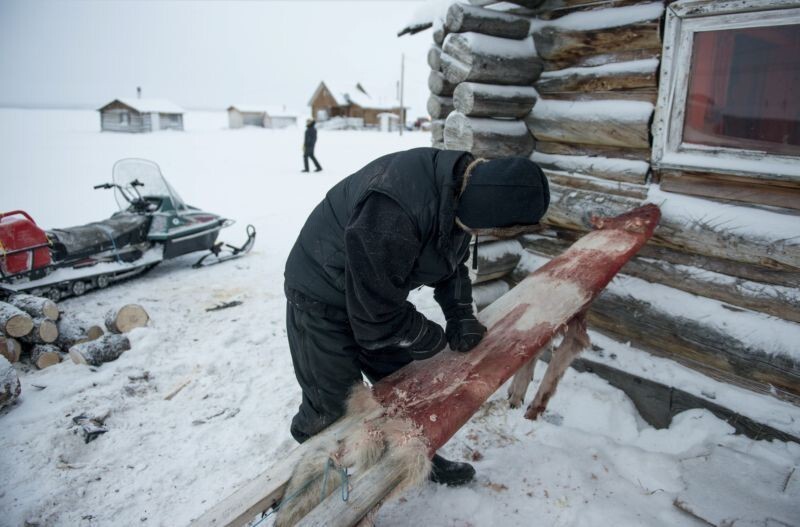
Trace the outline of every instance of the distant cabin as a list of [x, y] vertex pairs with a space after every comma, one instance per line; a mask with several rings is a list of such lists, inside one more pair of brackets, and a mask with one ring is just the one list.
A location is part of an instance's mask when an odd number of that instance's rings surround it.
[[253, 126], [278, 129], [297, 125], [297, 116], [286, 110], [286, 107], [274, 106], [232, 105], [227, 109], [229, 118], [229, 128], [240, 128], [244, 126]]
[[401, 112], [400, 106], [392, 101], [388, 102], [373, 99], [360, 83], [349, 89], [329, 87], [325, 82], [321, 82], [313, 94], [309, 102], [314, 119], [321, 122], [337, 117], [356, 119], [363, 119], [363, 125], [367, 127], [377, 127], [380, 123], [380, 113], [393, 113], [399, 117]]
[[184, 110], [170, 101], [159, 99], [129, 99], [116, 99], [99, 109], [101, 117], [101, 131], [140, 133], [161, 130], [184, 130], [183, 117]]

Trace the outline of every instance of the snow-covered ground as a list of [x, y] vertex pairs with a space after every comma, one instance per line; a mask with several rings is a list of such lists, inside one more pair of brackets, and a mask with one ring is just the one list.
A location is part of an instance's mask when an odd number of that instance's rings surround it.
[[[192, 256], [164, 263], [143, 278], [61, 303], [62, 309], [96, 324], [108, 308], [136, 301], [153, 317], [150, 327], [132, 332], [133, 348], [116, 361], [94, 369], [67, 362], [38, 372], [19, 365], [23, 394], [18, 404], [0, 413], [0, 525], [184, 525], [294, 448], [287, 426], [300, 400], [286, 343], [282, 276], [285, 259], [304, 219], [330, 186], [379, 154], [428, 144], [429, 136], [410, 132], [401, 137], [377, 132], [320, 131], [317, 155], [325, 170], [318, 174], [300, 174], [302, 130], [227, 130], [225, 113], [189, 113], [185, 131], [138, 135], [99, 133], [96, 112], [0, 110], [0, 210], [23, 208], [48, 228], [100, 219], [114, 211], [113, 196], [90, 187], [109, 179], [112, 162], [122, 157], [154, 158], [187, 202], [239, 220], [224, 236], [235, 243], [242, 242], [247, 222], [259, 229], [255, 250], [246, 258], [205, 269], [191, 270]], [[695, 480], [690, 465], [735, 450], [771, 474], [789, 474], [800, 462], [800, 444], [749, 440], [706, 411], [692, 410], [679, 415], [668, 429], [654, 430], [641, 419], [627, 396], [594, 375], [568, 371], [543, 420], [532, 423], [508, 407], [501, 389], [443, 450], [446, 456], [473, 461], [478, 471], [477, 481], [459, 490], [428, 484], [381, 509], [377, 525], [490, 526], [500, 525], [625, 526], [654, 525], [705, 525], [672, 505]], [[767, 412], [797, 435], [800, 410], [790, 405], [723, 385], [594, 334], [604, 352], [642, 368], [670, 370], [661, 377], [735, 399], [753, 414]], [[741, 502], [758, 517], [767, 508], [787, 525], [800, 524], [800, 507], [786, 492], [751, 482], [752, 469], [716, 464], [710, 475], [720, 481], [718, 499], [728, 486], [739, 484], [748, 498]], [[107, 433], [86, 445], [71, 420], [79, 414], [106, 415]], [[444, 322], [428, 289], [413, 293], [413, 301], [433, 320]], [[242, 305], [209, 313], [208, 308], [235, 299]], [[779, 484], [790, 491], [800, 486], [797, 473]]]

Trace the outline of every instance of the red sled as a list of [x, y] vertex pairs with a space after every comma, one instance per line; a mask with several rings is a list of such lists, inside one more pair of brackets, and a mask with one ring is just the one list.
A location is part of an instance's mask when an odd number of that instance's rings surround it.
[[[374, 385], [371, 390], [355, 390], [344, 417], [290, 453], [280, 462], [193, 522], [192, 525], [246, 525], [258, 512], [277, 511], [276, 525], [332, 525], [354, 525], [378, 507], [389, 494], [426, 479], [430, 456], [448, 441], [513, 374], [537, 357], [552, 339], [584, 312], [612, 279], [652, 236], [660, 218], [660, 208], [650, 204], [613, 218], [592, 218], [596, 229], [579, 240], [566, 251], [529, 275], [517, 286], [478, 315], [489, 331], [477, 347], [466, 354], [447, 350], [428, 360], [416, 361]], [[352, 479], [346, 475], [348, 470], [356, 470]]]

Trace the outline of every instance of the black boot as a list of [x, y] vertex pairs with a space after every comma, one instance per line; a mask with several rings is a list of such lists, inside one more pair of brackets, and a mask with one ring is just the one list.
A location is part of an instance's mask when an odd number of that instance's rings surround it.
[[473, 466], [467, 463], [451, 461], [444, 458], [436, 453], [432, 459], [432, 470], [430, 476], [430, 480], [436, 483], [443, 484], [450, 486], [460, 486], [470, 482], [474, 478], [475, 470]]

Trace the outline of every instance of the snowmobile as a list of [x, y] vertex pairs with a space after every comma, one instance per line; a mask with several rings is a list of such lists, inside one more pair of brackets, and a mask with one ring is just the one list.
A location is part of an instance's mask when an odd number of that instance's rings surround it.
[[42, 230], [28, 213], [20, 210], [0, 214], [0, 290], [21, 291], [47, 297], [55, 301], [71, 296], [79, 296], [93, 289], [102, 289], [115, 282], [143, 274], [165, 260], [202, 250], [210, 251], [195, 263], [195, 267], [206, 266], [241, 256], [249, 252], [255, 241], [255, 227], [247, 225], [247, 239], [241, 247], [216, 241], [220, 230], [231, 225], [235, 221], [186, 205], [162, 174], [160, 168], [154, 161], [132, 158], [116, 161], [112, 171], [112, 182], [96, 185], [95, 189], [113, 190], [120, 210], [106, 220], [63, 229]]

